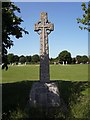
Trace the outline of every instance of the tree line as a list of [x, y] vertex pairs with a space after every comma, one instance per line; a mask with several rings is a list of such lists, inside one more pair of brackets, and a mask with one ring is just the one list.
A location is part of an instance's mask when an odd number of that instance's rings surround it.
[[8, 59], [8, 64], [14, 64], [12, 63], [16, 64], [20, 63], [18, 64], [24, 64], [27, 63], [25, 64], [33, 63], [37, 63], [41, 60], [40, 59], [39, 55], [36, 54], [32, 56], [31, 55], [27, 56], [21, 55], [22, 56], [14, 55], [13, 53], [9, 53], [11, 54], [8, 54], [7, 59], [8, 57], [7, 61]]
[[[73, 58], [71, 55], [71, 53], [66, 50], [65, 50], [61, 52], [60, 52], [58, 56], [55, 58], [49, 58], [50, 64], [89, 64], [90, 62], [90, 57], [89, 57], [85, 55], [82, 56], [78, 55], [77, 56]], [[7, 57], [8, 59], [8, 64], [39, 64], [40, 62], [40, 56], [37, 54], [36, 54], [32, 56], [31, 55], [27, 56], [22, 55], [20, 56], [12, 54], [14, 53], [9, 53]]]

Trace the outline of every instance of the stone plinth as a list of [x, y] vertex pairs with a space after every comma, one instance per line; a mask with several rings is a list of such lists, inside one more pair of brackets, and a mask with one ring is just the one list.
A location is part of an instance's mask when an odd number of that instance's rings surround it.
[[47, 83], [37, 82], [35, 83], [34, 83], [30, 92], [29, 103], [31, 107], [42, 107], [46, 108], [53, 107], [59, 107], [60, 105], [60, 100], [59, 91], [57, 86], [56, 83], [52, 82]]
[[48, 82], [35, 82], [32, 86], [29, 97], [29, 100], [26, 108], [30, 118], [33, 119], [45, 120], [50, 118], [51, 119], [55, 118], [53, 117], [58, 117], [59, 115], [59, 118], [62, 118], [63, 114], [65, 116], [66, 113], [67, 115], [67, 108], [63, 100], [60, 95], [59, 88], [58, 90], [58, 85], [56, 81], [55, 82], [51, 82], [52, 81]]
[[48, 118], [52, 118], [59, 114], [59, 113], [61, 110], [61, 104], [62, 104], [60, 100], [61, 100], [60, 97], [60, 95], [56, 82], [35, 82], [32, 86], [30, 93], [29, 98], [28, 104], [26, 108], [30, 118], [32, 119], [36, 119], [43, 120], [47, 118], [50, 119]]

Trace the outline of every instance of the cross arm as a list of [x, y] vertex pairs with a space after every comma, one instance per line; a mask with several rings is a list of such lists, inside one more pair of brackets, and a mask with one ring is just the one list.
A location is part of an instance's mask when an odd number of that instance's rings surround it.
[[54, 29], [54, 24], [53, 24], [50, 22], [48, 22], [47, 26], [47, 30], [53, 31]]
[[34, 27], [34, 31], [39, 32], [37, 31], [41, 30], [39, 26], [41, 22], [42, 21], [38, 21], [35, 25]]

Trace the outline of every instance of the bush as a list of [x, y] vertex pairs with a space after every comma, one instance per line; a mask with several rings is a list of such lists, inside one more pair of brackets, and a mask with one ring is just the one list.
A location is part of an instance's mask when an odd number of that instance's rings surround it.
[[25, 112], [25, 111], [20, 110], [20, 108], [17, 108], [16, 110], [10, 113], [10, 120], [24, 120], [28, 118], [28, 116]]
[[75, 118], [80, 118], [84, 119], [82, 118], [89, 119], [90, 117], [90, 107], [88, 95], [87, 97], [86, 95], [82, 97], [78, 100], [80, 101], [77, 101], [77, 103], [72, 105], [71, 109], [72, 113], [72, 114], [74, 117]]

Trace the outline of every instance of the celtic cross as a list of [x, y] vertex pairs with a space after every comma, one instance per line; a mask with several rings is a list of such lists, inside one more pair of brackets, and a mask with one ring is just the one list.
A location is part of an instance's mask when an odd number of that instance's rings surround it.
[[48, 36], [50, 33], [50, 32], [54, 30], [54, 26], [55, 25], [51, 24], [52, 23], [48, 21], [48, 17], [46, 12], [42, 12], [40, 15], [40, 20], [35, 24], [35, 28], [34, 31], [36, 31], [40, 36], [40, 81], [43, 82], [49, 82], [50, 81], [49, 68], [49, 53], [48, 40]]

